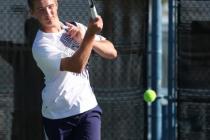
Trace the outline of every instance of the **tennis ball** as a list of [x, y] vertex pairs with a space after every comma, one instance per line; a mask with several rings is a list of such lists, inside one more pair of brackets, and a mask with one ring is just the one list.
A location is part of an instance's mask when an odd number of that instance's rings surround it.
[[155, 91], [151, 89], [149, 89], [145, 91], [144, 94], [144, 100], [147, 102], [153, 102], [156, 98], [157, 96]]

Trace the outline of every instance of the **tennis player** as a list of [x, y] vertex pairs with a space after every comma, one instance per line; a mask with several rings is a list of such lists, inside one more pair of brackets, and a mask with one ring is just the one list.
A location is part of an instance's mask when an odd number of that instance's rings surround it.
[[95, 96], [90, 86], [88, 70], [88, 61], [92, 51], [94, 51], [101, 56], [107, 59], [113, 59], [117, 57], [117, 53], [112, 43], [104, 38], [103, 36], [97, 35], [103, 28], [103, 22], [101, 17], [99, 16], [94, 20], [90, 19], [87, 27], [80, 23], [75, 22], [63, 24], [59, 19], [57, 11], [58, 11], [58, 4], [57, 0], [28, 0], [28, 4], [30, 9], [31, 15], [39, 21], [41, 25], [41, 27], [37, 33], [33, 45], [32, 50], [33, 56], [39, 68], [41, 69], [45, 76], [45, 86], [42, 92], [42, 98], [43, 102], [42, 107], [43, 122], [46, 135], [49, 140], [100, 140], [101, 126], [101, 117], [102, 111], [98, 104]]

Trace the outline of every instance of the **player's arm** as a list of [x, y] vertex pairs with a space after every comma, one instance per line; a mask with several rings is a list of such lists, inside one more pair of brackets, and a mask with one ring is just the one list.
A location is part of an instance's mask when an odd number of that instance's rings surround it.
[[85, 36], [79, 49], [75, 52], [73, 56], [71, 57], [62, 58], [61, 61], [60, 70], [63, 71], [69, 71], [79, 73], [81, 72], [87, 63], [91, 53], [93, 46], [94, 38], [94, 34], [88, 33], [89, 32], [88, 30]]
[[[79, 73], [83, 70], [87, 63], [93, 48], [94, 38], [95, 38], [95, 34], [101, 31], [103, 26], [103, 23], [101, 17], [97, 17], [97, 19], [93, 21], [93, 20], [90, 21], [88, 27], [87, 31], [85, 34], [84, 39], [83, 39], [79, 48], [74, 54], [73, 56], [64, 58], [61, 59], [60, 70], [63, 71], [69, 71]], [[76, 34], [75, 35], [76, 37]]]
[[[113, 44], [109, 41], [107, 40], [103, 37], [99, 35], [96, 35], [95, 38], [95, 40], [93, 44], [93, 49], [95, 53], [96, 51], [96, 53], [104, 58], [109, 59], [113, 59], [117, 57], [117, 53], [116, 49], [115, 49]], [[68, 32], [69, 35], [71, 36], [78, 33], [81, 35], [79, 36], [74, 38], [76, 42], [81, 43], [82, 39], [83, 40], [85, 32], [86, 32], [87, 28], [82, 24], [78, 23], [78, 25], [76, 26], [69, 23], [66, 23], [66, 25], [70, 28]]]
[[98, 41], [94, 41], [93, 46], [94, 46], [93, 49], [95, 52], [104, 58], [109, 59], [113, 59], [117, 57], [117, 52], [115, 48], [114, 47], [114, 46], [110, 41], [106, 40], [102, 40]]

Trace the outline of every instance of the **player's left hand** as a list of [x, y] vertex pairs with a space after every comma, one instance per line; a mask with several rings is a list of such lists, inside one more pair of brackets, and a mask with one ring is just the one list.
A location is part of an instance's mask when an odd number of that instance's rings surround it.
[[78, 43], [81, 44], [82, 41], [84, 37], [85, 33], [85, 31], [84, 31], [78, 26], [76, 26], [70, 23], [66, 22], [66, 24], [69, 28], [67, 30], [67, 34], [74, 40]]

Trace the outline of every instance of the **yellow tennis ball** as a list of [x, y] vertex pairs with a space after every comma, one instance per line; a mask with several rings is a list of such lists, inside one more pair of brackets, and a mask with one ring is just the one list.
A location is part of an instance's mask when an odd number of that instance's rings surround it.
[[151, 89], [149, 89], [145, 91], [144, 94], [144, 100], [147, 102], [153, 102], [156, 98], [157, 96], [155, 91]]

